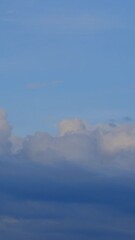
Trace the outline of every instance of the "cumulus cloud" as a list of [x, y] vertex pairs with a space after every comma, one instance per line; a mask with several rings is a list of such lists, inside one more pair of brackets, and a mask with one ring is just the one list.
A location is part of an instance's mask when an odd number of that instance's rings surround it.
[[82, 132], [86, 130], [87, 129], [86, 125], [82, 120], [78, 119], [68, 119], [61, 121], [59, 125], [60, 133], [62, 135], [67, 134], [65, 133], [78, 132]]
[[86, 164], [90, 167], [94, 165], [105, 166], [109, 166], [111, 163], [111, 166], [120, 167], [129, 169], [129, 167], [135, 168], [134, 154], [135, 150], [135, 125], [131, 124], [125, 125], [117, 125], [113, 126], [109, 125], [92, 125], [88, 126], [85, 122], [79, 119], [65, 119], [59, 123], [60, 136], [51, 136], [50, 134], [43, 132], [36, 132], [35, 134], [21, 138], [17, 136], [13, 136], [11, 131], [11, 127], [7, 119], [6, 113], [2, 108], [0, 111], [0, 154], [10, 154], [15, 155], [19, 153], [21, 155], [25, 154], [30, 160], [46, 162], [51, 162], [55, 163], [62, 159], [73, 162], [77, 162], [82, 164]]
[[115, 152], [113, 151], [126, 150], [134, 150], [135, 148], [135, 126], [131, 125], [125, 125], [123, 126], [118, 126], [114, 128], [110, 131], [106, 132], [103, 138], [103, 146], [106, 151]]
[[84, 165], [90, 168], [94, 166], [98, 166], [100, 170], [102, 166], [103, 167], [109, 167], [109, 166], [123, 169], [128, 169], [135, 168], [134, 154], [135, 152], [135, 125], [118, 125], [114, 126], [106, 125], [94, 125], [89, 127], [86, 123], [81, 120], [77, 119], [73, 119], [67, 120], [67, 119], [60, 122], [59, 126], [60, 134], [59, 136], [52, 136], [47, 133], [43, 132], [36, 132], [34, 135], [28, 136], [22, 139], [15, 137], [11, 139], [12, 147], [14, 150], [14, 153], [16, 148], [20, 154], [25, 154], [32, 160], [45, 163], [56, 163], [63, 160], [74, 162]]
[[49, 240], [60, 239], [91, 239], [110, 239], [134, 239], [135, 235], [134, 227], [135, 215], [134, 200], [135, 202], [135, 179], [134, 175], [135, 167], [135, 126], [130, 124], [128, 125], [117, 125], [113, 126], [107, 125], [93, 125], [88, 126], [85, 122], [79, 119], [62, 120], [59, 125], [60, 131], [60, 135], [54, 136], [44, 132], [37, 132], [33, 135], [22, 138], [13, 135], [4, 110], [0, 110], [0, 207], [0, 232], [2, 239], [7, 240], [12, 237], [14, 239], [31, 239], [40, 240], [45, 239]]
[[0, 110], [0, 154], [8, 152], [10, 149], [10, 143], [9, 138], [11, 134], [11, 127], [8, 122], [7, 117], [5, 110], [1, 109]]

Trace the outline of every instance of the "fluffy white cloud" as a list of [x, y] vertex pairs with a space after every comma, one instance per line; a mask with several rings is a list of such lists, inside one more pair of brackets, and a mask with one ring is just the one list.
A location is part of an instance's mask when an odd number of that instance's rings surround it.
[[10, 151], [10, 149], [11, 145], [9, 140], [11, 133], [11, 127], [8, 122], [7, 117], [5, 110], [1, 109], [0, 110], [0, 154], [6, 153]]
[[95, 166], [112, 166], [128, 169], [131, 168], [135, 169], [135, 125], [119, 125], [115, 126], [105, 125], [94, 125], [89, 127], [86, 123], [79, 119], [66, 119], [60, 122], [59, 126], [60, 134], [59, 136], [52, 136], [47, 133], [43, 132], [37, 132], [33, 135], [22, 138], [16, 136], [12, 136], [11, 131], [11, 127], [8, 122], [6, 113], [2, 108], [0, 111], [0, 154], [10, 154], [14, 156], [18, 154], [27, 156], [28, 159], [40, 162], [49, 163], [56, 163], [62, 161], [78, 162], [79, 164], [86, 165], [90, 168], [94, 165]]
[[79, 119], [68, 119], [61, 121], [59, 125], [60, 133], [62, 135], [67, 134], [65, 133], [78, 132], [82, 132], [86, 130], [87, 128], [86, 124], [81, 120]]
[[102, 132], [103, 136], [103, 147], [105, 151], [114, 152], [116, 152], [120, 150], [134, 150], [135, 148], [135, 126], [133, 125], [122, 125], [124, 126], [119, 126], [112, 128], [108, 129], [108, 131], [106, 131], [106, 129]]

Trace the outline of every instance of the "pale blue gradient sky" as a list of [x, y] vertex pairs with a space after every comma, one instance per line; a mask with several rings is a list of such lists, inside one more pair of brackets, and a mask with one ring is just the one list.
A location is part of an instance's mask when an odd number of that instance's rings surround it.
[[25, 1], [17, 0], [1, 0], [0, 3], [0, 92], [0, 103], [3, 108], [7, 110], [10, 122], [12, 123], [15, 133], [22, 135], [34, 132], [36, 130], [45, 130], [53, 133], [59, 120], [69, 118], [74, 118], [78, 117], [92, 123], [108, 121], [112, 119], [120, 121], [127, 116], [135, 120], [134, 104], [135, 100], [135, 69], [134, 65], [135, 41], [135, 0], [116, 0], [71, 0], [66, 1], [54, 0], [43, 1], [41, 0], [29, 0]]

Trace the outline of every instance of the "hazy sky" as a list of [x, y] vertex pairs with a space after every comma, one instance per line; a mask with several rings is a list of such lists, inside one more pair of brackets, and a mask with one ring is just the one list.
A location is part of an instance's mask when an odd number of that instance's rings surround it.
[[38, 0], [29, 0], [25, 1], [17, 0], [0, 0], [0, 7], [0, 78], [1, 83], [0, 92], [0, 99], [1, 107], [5, 108], [8, 112], [9, 117], [16, 133], [23, 135], [34, 132], [36, 130], [47, 130], [52, 133], [56, 131], [55, 128], [60, 119], [79, 117], [93, 123], [108, 121], [112, 119], [120, 121], [127, 116], [135, 120], [134, 108], [135, 90], [134, 55], [135, 49], [134, 44], [135, 40], [134, 23], [135, 18], [134, 13], [135, 4], [134, 0], [95, 0], [71, 0], [73, 1], [53, 0], [46, 1]]
[[20, 0], [0, 0], [0, 235], [2, 240], [115, 240], [135, 240], [135, 113], [134, 109], [135, 95], [135, 63], [134, 59], [135, 49], [135, 0], [128, 0]]

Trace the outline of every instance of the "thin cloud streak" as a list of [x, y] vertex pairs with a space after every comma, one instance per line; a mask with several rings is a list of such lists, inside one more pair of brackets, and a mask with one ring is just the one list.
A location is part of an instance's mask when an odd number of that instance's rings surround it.
[[1, 21], [13, 24], [17, 24], [26, 25], [27, 23], [27, 27], [33, 27], [41, 29], [57, 31], [64, 30], [70, 31], [68, 30], [75, 31], [96, 31], [114, 29], [120, 29], [127, 28], [128, 26], [126, 21], [118, 16], [114, 15], [108, 15], [100, 13], [82, 13], [79, 15], [65, 14], [64, 12], [63, 14], [59, 13], [60, 14], [45, 14], [44, 16], [28, 17], [23, 18], [23, 16], [21, 17], [6, 17], [1, 19]]
[[27, 84], [26, 87], [28, 89], [32, 90], [48, 88], [53, 86], [57, 86], [63, 83], [63, 81], [59, 80], [54, 80], [52, 81], [43, 83], [37, 82], [33, 82], [32, 84], [32, 82]]

